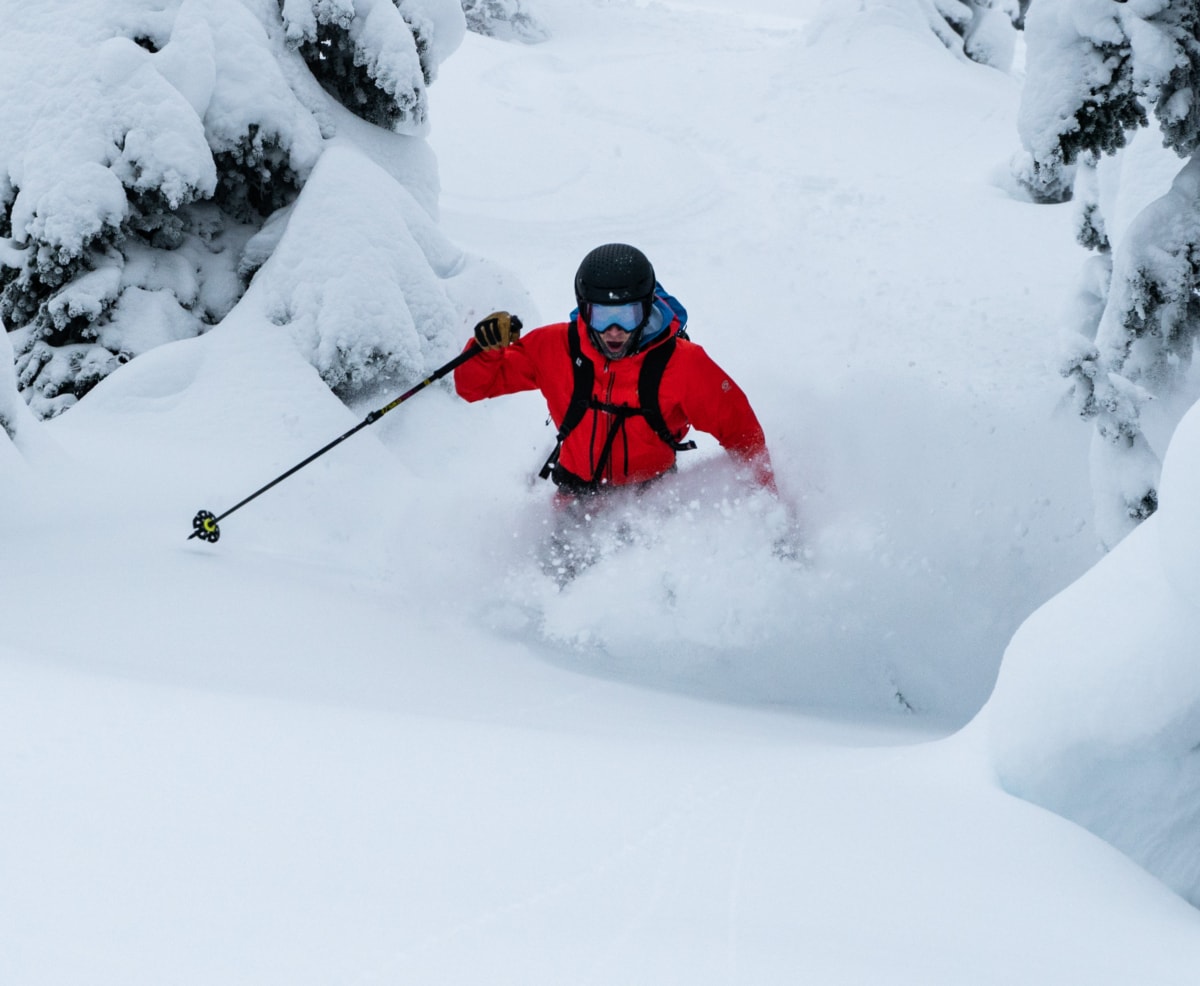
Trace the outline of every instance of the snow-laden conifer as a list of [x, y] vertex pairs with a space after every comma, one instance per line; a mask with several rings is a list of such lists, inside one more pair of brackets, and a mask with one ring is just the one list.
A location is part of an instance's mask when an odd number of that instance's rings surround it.
[[1014, 0], [919, 0], [934, 32], [946, 47], [974, 61], [1006, 70], [1012, 62], [1015, 43], [1015, 31], [1022, 15], [1020, 5]]
[[17, 393], [12, 366], [12, 356], [7, 334], [0, 322], [0, 444], [7, 445], [15, 441], [23, 422], [23, 417], [29, 413]]
[[[9, 324], [18, 386], [37, 415], [58, 415], [121, 364], [162, 343], [201, 334], [228, 314], [265, 258], [261, 237], [250, 255], [244, 251], [265, 223], [294, 203], [329, 140], [348, 124], [342, 107], [386, 130], [420, 135], [427, 123], [426, 89], [442, 59], [462, 40], [463, 15], [455, 0], [107, 0], [50, 0], [34, 5], [5, 0], [0, 44], [0, 259], [0, 312]], [[415, 180], [431, 185], [423, 170]]]
[[[1070, 328], [1080, 337], [1069, 342], [1063, 372], [1072, 382], [1078, 411], [1095, 426], [1093, 473], [1096, 484], [1098, 533], [1109, 547], [1156, 508], [1159, 458], [1146, 437], [1144, 416], [1148, 402], [1176, 392], [1191, 363], [1200, 313], [1196, 300], [1200, 214], [1196, 198], [1200, 183], [1192, 157], [1200, 143], [1200, 4], [1190, 0], [1116, 4], [1105, 0], [1042, 0], [1032, 6], [1027, 23], [1027, 74], [1018, 123], [1028, 157], [1019, 172], [1036, 199], [1053, 200], [1069, 197], [1072, 180], [1080, 197], [1079, 242], [1102, 255], [1111, 250], [1109, 282], [1095, 285], [1096, 265], [1088, 267], [1085, 293], [1103, 299], [1098, 318], [1094, 306]], [[1157, 129], [1162, 145], [1175, 153], [1174, 181], [1163, 182], [1145, 154], [1129, 157], [1135, 133], [1146, 126]], [[1142, 211], [1114, 225], [1106, 211], [1118, 212], [1132, 197]]]

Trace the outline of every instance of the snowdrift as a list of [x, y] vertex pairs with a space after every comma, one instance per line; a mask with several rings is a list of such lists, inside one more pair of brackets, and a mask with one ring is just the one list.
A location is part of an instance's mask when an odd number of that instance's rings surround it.
[[1200, 607], [1200, 514], [1200, 404], [1187, 415], [1173, 438], [1164, 467], [1161, 507], [1096, 567], [1033, 615], [1020, 629], [1006, 652], [994, 694], [980, 717], [989, 733], [993, 760], [1004, 788], [1083, 825], [1129, 855], [1195, 905], [1200, 906]]

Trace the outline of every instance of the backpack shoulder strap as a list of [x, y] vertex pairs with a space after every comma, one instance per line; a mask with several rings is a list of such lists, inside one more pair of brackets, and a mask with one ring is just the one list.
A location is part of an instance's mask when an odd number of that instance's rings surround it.
[[659, 392], [662, 378], [668, 363], [675, 350], [678, 336], [672, 336], [661, 344], [648, 350], [639, 375], [638, 388], [641, 412], [647, 423], [661, 440], [675, 451], [691, 450], [697, 447], [695, 441], [679, 442], [667, 427], [659, 400]]
[[595, 377], [595, 369], [592, 361], [583, 355], [577, 321], [573, 318], [567, 328], [568, 349], [573, 373], [573, 385], [572, 396], [557, 433], [555, 447], [539, 473], [542, 479], [548, 479], [557, 463], [564, 440], [580, 423], [590, 406]]
[[564, 437], [580, 423], [590, 404], [595, 378], [595, 368], [593, 362], [583, 354], [577, 322], [573, 321], [568, 328], [568, 349], [571, 361], [573, 377], [573, 387], [571, 399], [559, 430], [560, 439]]

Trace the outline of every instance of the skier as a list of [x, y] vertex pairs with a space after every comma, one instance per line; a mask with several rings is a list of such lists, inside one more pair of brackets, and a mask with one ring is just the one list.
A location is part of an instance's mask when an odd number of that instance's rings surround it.
[[732, 457], [745, 464], [761, 487], [777, 492], [762, 428], [741, 388], [684, 332], [687, 315], [682, 305], [661, 288], [649, 259], [636, 247], [612, 242], [593, 249], [584, 258], [574, 279], [577, 308], [567, 321], [536, 328], [522, 337], [520, 320], [506, 312], [493, 312], [474, 327], [474, 340], [484, 352], [454, 370], [456, 392], [469, 402], [539, 388], [558, 430], [557, 445], [542, 473], [554, 481], [561, 497], [575, 498], [648, 483], [674, 469], [677, 451], [696, 447], [684, 439], [691, 426], [714, 436]]

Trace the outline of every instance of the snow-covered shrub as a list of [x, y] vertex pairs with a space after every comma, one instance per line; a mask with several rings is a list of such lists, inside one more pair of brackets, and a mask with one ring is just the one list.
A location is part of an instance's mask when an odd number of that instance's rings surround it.
[[1060, 156], [1039, 160], [1026, 151], [1015, 154], [1010, 164], [1010, 170], [1017, 182], [1035, 203], [1054, 204], [1070, 201], [1074, 193], [1073, 186], [1076, 172], [1074, 166], [1065, 166]]
[[[1156, 508], [1159, 461], [1146, 437], [1143, 413], [1150, 400], [1175, 392], [1188, 371], [1200, 324], [1195, 292], [1200, 281], [1200, 213], [1196, 198], [1200, 183], [1190, 159], [1200, 143], [1200, 105], [1194, 97], [1200, 83], [1200, 6], [1193, 0], [1119, 4], [1103, 0], [1042, 0], [1032, 6], [1027, 26], [1027, 73], [1019, 117], [1020, 134], [1033, 164], [1020, 169], [1036, 199], [1036, 176], [1070, 178], [1064, 169], [1081, 163], [1075, 186], [1084, 201], [1078, 228], [1080, 241], [1088, 249], [1113, 252], [1102, 317], [1089, 324], [1070, 327], [1093, 345], [1070, 341], [1063, 372], [1071, 380], [1080, 414], [1094, 424], [1097, 447], [1093, 454], [1098, 530], [1109, 547]], [[1175, 153], [1177, 176], [1170, 188], [1157, 190], [1158, 199], [1141, 201], [1142, 213], [1115, 231], [1094, 175], [1108, 157], [1121, 156], [1120, 181], [1144, 199], [1144, 190], [1157, 182], [1156, 165], [1142, 173], [1146, 158], [1129, 158], [1134, 133], [1155, 121], [1163, 145]]]
[[468, 29], [475, 33], [502, 40], [535, 43], [545, 40], [548, 35], [545, 28], [531, 11], [527, 9], [522, 0], [461, 0]]
[[979, 63], [1005, 70], [1012, 64], [1019, 15], [1018, 9], [1004, 0], [921, 0], [933, 31], [946, 46]]
[[[289, 329], [298, 347], [332, 389], [348, 398], [366, 386], [392, 385], [424, 375], [427, 358], [443, 363], [461, 348], [460, 318], [445, 285], [460, 274], [464, 256], [443, 236], [413, 195], [368, 158], [348, 145], [334, 145], [322, 157], [293, 209], [254, 284], [253, 299], [268, 320]], [[353, 258], [353, 262], [330, 264], [337, 257]]]
[[1195, 660], [1200, 632], [1200, 568], [1196, 564], [1200, 544], [1200, 405], [1185, 416], [1174, 435], [1163, 468], [1160, 509], [1080, 580], [1033, 615], [1017, 633], [1006, 652], [995, 689], [977, 724], [988, 732], [992, 759], [1004, 789], [1075, 821], [1116, 846], [1200, 908], [1200, 663]]
[[242, 250], [270, 217], [293, 203], [338, 124], [336, 97], [369, 122], [416, 134], [426, 126], [426, 87], [441, 60], [461, 41], [462, 9], [452, 0], [46, 0], [35, 5], [6, 4], [0, 45], [0, 252], [0, 313], [10, 325], [19, 386], [31, 407], [44, 418], [62, 412], [120, 364], [161, 343], [202, 333], [229, 313], [261, 260], [247, 265]]
[[36, 466], [48, 460], [46, 455], [53, 456], [55, 447], [17, 390], [10, 339], [2, 320], [0, 320], [0, 517], [11, 516], [12, 504], [7, 497], [16, 494], [29, 474], [28, 466]]
[[1104, 256], [1111, 252], [1111, 243], [1107, 231], [1107, 225], [1101, 208], [1099, 183], [1097, 171], [1098, 159], [1094, 152], [1087, 152], [1079, 157], [1074, 175], [1072, 191], [1076, 204], [1076, 239], [1082, 246]]
[[313, 76], [343, 105], [367, 121], [389, 129], [424, 125], [427, 117], [426, 86], [434, 80], [437, 64], [433, 46], [434, 24], [421, 7], [410, 0], [280, 0], [288, 44], [299, 51]]
[[0, 322], [0, 443], [16, 442], [18, 431], [22, 424], [23, 414], [29, 414], [17, 392], [10, 343], [2, 322]]

